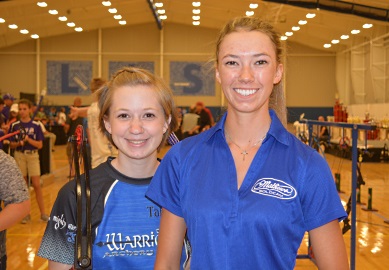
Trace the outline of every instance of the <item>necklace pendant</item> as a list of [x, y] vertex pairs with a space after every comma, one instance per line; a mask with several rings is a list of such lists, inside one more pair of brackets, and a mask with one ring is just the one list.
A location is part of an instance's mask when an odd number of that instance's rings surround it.
[[249, 153], [245, 150], [244, 149], [241, 153], [243, 156], [243, 162], [245, 160], [245, 156]]

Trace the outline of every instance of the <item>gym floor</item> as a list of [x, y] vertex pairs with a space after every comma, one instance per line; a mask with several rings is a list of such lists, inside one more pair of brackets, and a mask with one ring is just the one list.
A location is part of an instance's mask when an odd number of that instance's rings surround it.
[[[387, 269], [389, 261], [389, 163], [374, 163], [362, 162], [360, 168], [365, 185], [361, 186], [361, 204], [357, 205], [356, 228], [355, 269]], [[31, 220], [28, 224], [17, 224], [8, 230], [7, 237], [8, 270], [48, 269], [48, 265], [46, 260], [37, 256], [37, 253], [46, 224], [40, 220], [38, 207], [35, 198], [34, 191], [30, 189], [32, 201]], [[66, 154], [66, 145], [57, 145], [52, 155], [51, 173], [42, 176], [44, 198], [47, 211], [50, 212], [58, 191], [63, 184], [68, 181], [69, 169]], [[351, 160], [344, 159], [325, 153], [325, 157], [332, 171], [340, 174], [340, 197], [345, 206], [350, 196], [351, 184]], [[296, 269], [317, 269], [312, 260], [308, 259], [297, 259]], [[305, 236], [298, 253], [303, 256], [307, 255], [308, 251], [307, 245], [309, 237]], [[343, 235], [350, 258], [351, 250], [351, 229]], [[160, 153], [161, 158], [170, 147], [166, 146]], [[370, 210], [368, 189], [372, 191]], [[368, 208], [367, 212], [361, 208]], [[343, 229], [343, 223], [339, 224]]]

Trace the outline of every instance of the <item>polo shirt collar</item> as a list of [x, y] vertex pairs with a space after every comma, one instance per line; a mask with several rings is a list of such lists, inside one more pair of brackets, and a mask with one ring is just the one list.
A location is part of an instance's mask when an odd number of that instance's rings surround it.
[[[286, 132], [285, 128], [280, 121], [277, 116], [274, 110], [270, 109], [269, 111], [272, 122], [269, 130], [267, 136], [271, 135], [272, 136], [279, 142], [285, 145], [289, 145], [288, 137], [288, 133]], [[224, 139], [225, 139], [224, 134], [224, 126], [228, 112], [225, 112], [221, 118], [214, 127], [215, 128], [210, 129], [205, 140], [208, 141], [220, 131], [221, 132]]]

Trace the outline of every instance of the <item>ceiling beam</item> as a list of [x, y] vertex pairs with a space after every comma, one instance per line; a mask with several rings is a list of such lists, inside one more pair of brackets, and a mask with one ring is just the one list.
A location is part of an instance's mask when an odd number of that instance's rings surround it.
[[162, 28], [162, 23], [158, 15], [157, 10], [152, 0], [145, 0], [147, 1], [155, 19], [158, 27], [161, 31]]
[[306, 8], [311, 9], [321, 9], [341, 13], [345, 14], [349, 14], [372, 19], [382, 21], [389, 22], [389, 10], [387, 9], [381, 8], [365, 5], [353, 3], [337, 0], [262, 0], [265, 2], [270, 2], [284, 4]]

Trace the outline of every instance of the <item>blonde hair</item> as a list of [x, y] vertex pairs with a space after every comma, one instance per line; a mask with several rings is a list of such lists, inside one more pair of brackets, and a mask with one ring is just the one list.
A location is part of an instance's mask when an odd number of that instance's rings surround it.
[[[238, 17], [231, 20], [221, 29], [216, 42], [215, 62], [217, 66], [218, 62], [218, 58], [221, 44], [225, 37], [229, 34], [234, 32], [243, 31], [258, 31], [267, 35], [270, 39], [274, 47], [276, 56], [276, 60], [278, 64], [281, 63], [282, 56], [283, 52], [279, 35], [271, 24], [258, 18], [250, 17]], [[285, 127], [287, 122], [286, 116], [287, 114], [285, 98], [282, 79], [281, 79], [279, 83], [275, 84], [272, 92], [269, 99], [269, 108], [274, 110], [282, 123]]]
[[124, 67], [116, 72], [108, 83], [103, 87], [97, 90], [96, 94], [98, 98], [98, 105], [100, 110], [99, 119], [99, 127], [112, 144], [115, 145], [110, 134], [105, 128], [104, 119], [107, 119], [110, 113], [110, 109], [112, 105], [112, 99], [114, 91], [119, 88], [125, 86], [134, 87], [138, 85], [150, 86], [155, 92], [158, 98], [158, 100], [164, 112], [165, 120], [167, 121], [171, 118], [168, 129], [164, 134], [161, 142], [157, 149], [159, 151], [172, 131], [176, 130], [178, 126], [178, 121], [172, 92], [162, 79], [143, 69], [132, 67]]

